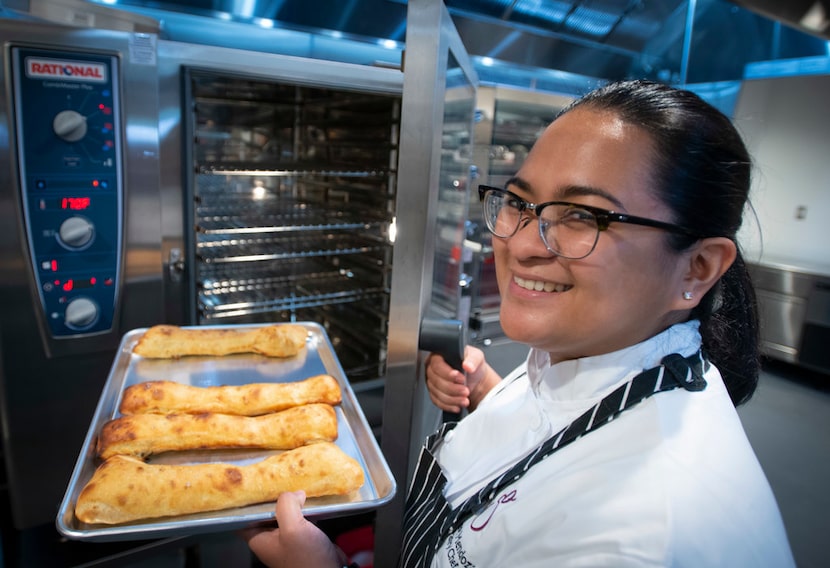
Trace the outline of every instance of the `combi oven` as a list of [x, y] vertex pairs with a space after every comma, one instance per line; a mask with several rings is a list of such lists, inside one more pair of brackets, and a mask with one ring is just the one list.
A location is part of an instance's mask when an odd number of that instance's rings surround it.
[[3, 48], [0, 156], [0, 400], [3, 416], [3, 449], [11, 523], [19, 532], [51, 525], [121, 337], [128, 331], [158, 323], [207, 325], [279, 321], [315, 321], [323, 325], [356, 392], [377, 405], [367, 411], [400, 487], [405, 487], [412, 447], [439, 414], [423, 410], [418, 339], [422, 318], [465, 318], [460, 281], [468, 199], [473, 185], [467, 156], [458, 149], [470, 143], [475, 102], [475, 75], [442, 5], [419, 0], [409, 4], [412, 34], [407, 41], [407, 71], [172, 42], [151, 34], [77, 28], [19, 21], [0, 21]]

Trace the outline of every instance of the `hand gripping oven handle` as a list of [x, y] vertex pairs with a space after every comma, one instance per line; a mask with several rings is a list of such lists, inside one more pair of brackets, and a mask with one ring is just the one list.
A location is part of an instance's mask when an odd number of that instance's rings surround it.
[[[463, 322], [451, 319], [424, 318], [421, 324], [419, 336], [419, 349], [441, 355], [450, 366], [463, 373], [462, 365], [464, 353], [466, 335]], [[443, 422], [460, 420], [460, 413], [445, 412], [443, 414]]]

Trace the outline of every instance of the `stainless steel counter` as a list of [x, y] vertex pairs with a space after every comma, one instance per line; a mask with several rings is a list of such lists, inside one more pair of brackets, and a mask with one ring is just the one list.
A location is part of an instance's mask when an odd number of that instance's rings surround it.
[[765, 259], [763, 263], [750, 264], [749, 269], [756, 287], [761, 325], [761, 350], [767, 356], [830, 374], [830, 352], [827, 348], [830, 343], [830, 267], [791, 262], [774, 259]]

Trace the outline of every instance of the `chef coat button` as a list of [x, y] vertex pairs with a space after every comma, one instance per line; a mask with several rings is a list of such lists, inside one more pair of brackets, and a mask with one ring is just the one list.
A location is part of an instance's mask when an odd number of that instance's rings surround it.
[[452, 439], [454, 436], [454, 431], [450, 430], [452, 431], [447, 432], [444, 437], [444, 443], [449, 443]]

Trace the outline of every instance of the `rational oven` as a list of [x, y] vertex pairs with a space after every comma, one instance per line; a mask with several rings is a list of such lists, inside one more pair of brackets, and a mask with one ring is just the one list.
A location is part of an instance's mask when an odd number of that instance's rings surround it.
[[[471, 175], [462, 145], [469, 144], [475, 100], [474, 74], [462, 51], [448, 58], [446, 8], [421, 0], [411, 2], [407, 10], [440, 20], [407, 40], [407, 71], [285, 56], [162, 40], [152, 33], [117, 32], [22, 22], [0, 22], [3, 53], [0, 165], [0, 262], [6, 271], [0, 286], [0, 399], [3, 415], [3, 457], [9, 481], [5, 489], [15, 530], [53, 528], [56, 511], [120, 340], [130, 330], [155, 324], [212, 325], [274, 321], [313, 321], [323, 326], [373, 427], [400, 487], [405, 486], [414, 440], [421, 440], [423, 387], [418, 385], [420, 324], [424, 316], [465, 317], [459, 280]], [[37, 77], [23, 72], [29, 58], [44, 59], [57, 74], [92, 68], [73, 77]], [[381, 540], [394, 552], [398, 528], [387, 522], [390, 534]]]

